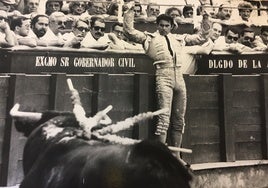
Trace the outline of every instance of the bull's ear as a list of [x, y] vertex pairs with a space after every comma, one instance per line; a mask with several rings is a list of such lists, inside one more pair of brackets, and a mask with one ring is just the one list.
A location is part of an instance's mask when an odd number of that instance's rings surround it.
[[33, 130], [37, 127], [36, 122], [32, 122], [28, 120], [30, 119], [20, 118], [15, 118], [14, 121], [15, 121], [14, 124], [17, 131], [23, 133], [24, 135], [24, 136], [28, 137]]

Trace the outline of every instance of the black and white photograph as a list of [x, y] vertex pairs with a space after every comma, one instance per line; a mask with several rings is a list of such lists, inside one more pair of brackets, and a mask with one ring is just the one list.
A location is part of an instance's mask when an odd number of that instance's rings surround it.
[[268, 0], [0, 0], [0, 188], [268, 188]]

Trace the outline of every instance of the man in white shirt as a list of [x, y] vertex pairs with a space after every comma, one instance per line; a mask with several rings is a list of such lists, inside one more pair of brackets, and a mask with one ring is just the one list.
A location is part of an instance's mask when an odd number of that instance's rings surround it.
[[238, 42], [238, 41], [240, 37], [240, 33], [238, 29], [234, 26], [229, 26], [225, 32], [225, 36], [220, 36], [215, 42], [215, 44], [213, 50], [218, 51], [227, 51], [232, 53], [236, 53], [241, 54], [239, 53], [253, 51], [252, 49]]
[[90, 22], [91, 27], [90, 32], [88, 32], [84, 39], [83, 39], [81, 43], [81, 47], [96, 49], [104, 50], [104, 49], [108, 48], [110, 41], [107, 34], [105, 34], [105, 24], [104, 19], [101, 18], [96, 16], [93, 16], [91, 19], [91, 24]]
[[[63, 46], [64, 42], [56, 37], [54, 34], [49, 28], [49, 19], [47, 15], [39, 14], [32, 19], [31, 24], [31, 28], [32, 30], [29, 35], [35, 37], [37, 40], [37, 45], [40, 46]], [[54, 35], [54, 36], [56, 38], [50, 37]], [[47, 31], [49, 30], [49, 32]]]
[[64, 13], [60, 12], [53, 12], [49, 17], [49, 27], [47, 33], [45, 34], [45, 38], [46, 36], [48, 40], [62, 40], [64, 43], [62, 35], [66, 32], [66, 27], [68, 19], [66, 15]]
[[29, 36], [30, 28], [30, 24], [31, 20], [28, 18], [23, 17], [20, 17], [12, 19], [10, 27], [11, 27], [11, 30], [13, 30], [15, 35], [14, 37], [17, 39], [18, 43], [18, 45], [25, 45], [31, 47], [36, 47], [37, 45], [37, 41], [35, 37]]
[[84, 38], [88, 32], [89, 30], [89, 25], [85, 22], [81, 20], [75, 20], [73, 24], [73, 27], [72, 32], [64, 34], [63, 37], [65, 41], [64, 47], [80, 48], [81, 44], [81, 42]]

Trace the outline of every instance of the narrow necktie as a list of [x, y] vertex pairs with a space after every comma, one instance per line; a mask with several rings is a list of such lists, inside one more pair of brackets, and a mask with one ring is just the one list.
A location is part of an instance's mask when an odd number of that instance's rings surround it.
[[170, 42], [167, 36], [168, 35], [164, 35], [167, 43], [169, 52], [170, 52], [171, 56], [173, 56], [173, 50], [172, 50]]

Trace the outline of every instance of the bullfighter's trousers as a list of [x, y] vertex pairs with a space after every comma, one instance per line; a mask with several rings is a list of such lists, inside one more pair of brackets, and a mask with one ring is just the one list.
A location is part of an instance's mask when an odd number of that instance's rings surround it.
[[180, 147], [181, 142], [185, 124], [184, 116], [185, 116], [187, 98], [186, 95], [186, 88], [182, 72], [181, 71], [181, 67], [167, 67], [156, 64], [156, 91], [157, 103], [158, 109], [168, 108], [169, 109], [166, 113], [160, 114], [157, 118], [157, 124], [156, 131], [157, 139], [165, 144], [167, 135], [167, 130], [170, 129], [171, 137], [171, 145], [175, 146]]

